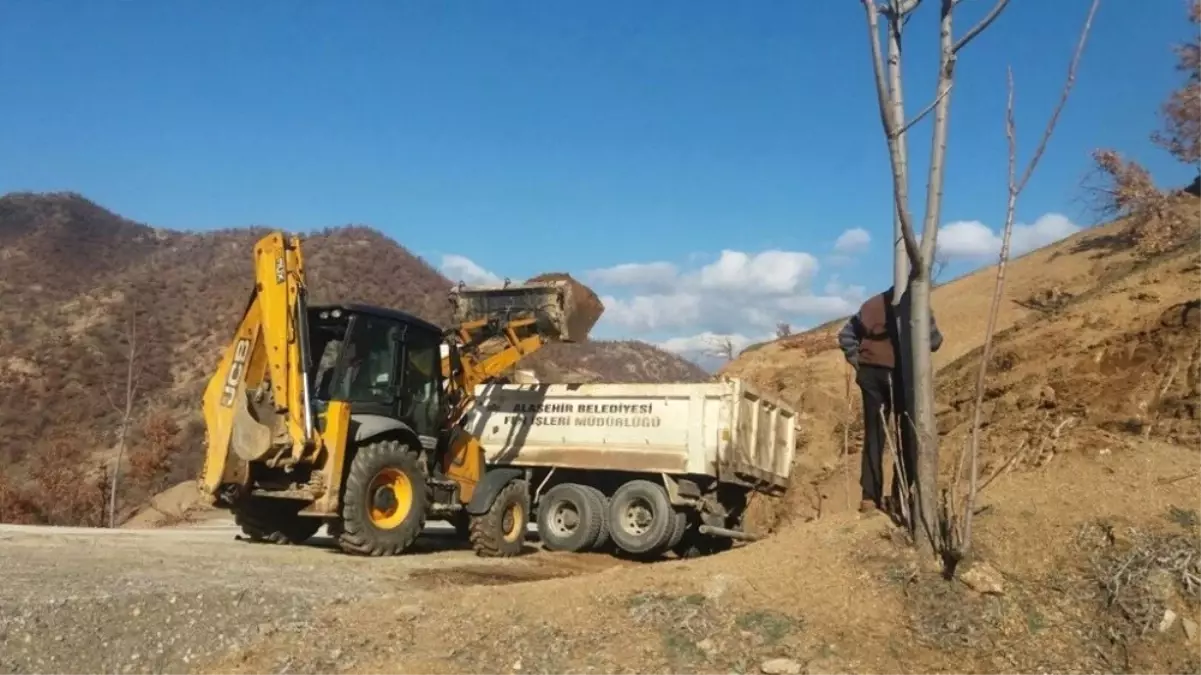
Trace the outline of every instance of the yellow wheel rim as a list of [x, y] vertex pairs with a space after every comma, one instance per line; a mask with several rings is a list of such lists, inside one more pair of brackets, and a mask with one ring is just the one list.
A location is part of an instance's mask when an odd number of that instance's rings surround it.
[[503, 521], [504, 539], [509, 542], [517, 540], [523, 533], [524, 510], [520, 504], [512, 504], [506, 511]]
[[368, 512], [372, 524], [379, 529], [393, 529], [403, 522], [412, 508], [413, 500], [413, 491], [412, 484], [407, 475], [398, 469], [386, 468], [377, 473], [371, 484], [368, 494], [369, 503]]

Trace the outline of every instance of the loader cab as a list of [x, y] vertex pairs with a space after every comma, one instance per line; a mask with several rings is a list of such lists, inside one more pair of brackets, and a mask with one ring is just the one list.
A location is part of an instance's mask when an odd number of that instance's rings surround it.
[[420, 436], [436, 436], [447, 413], [443, 390], [440, 355], [442, 332], [440, 328], [415, 316], [399, 311], [360, 305], [310, 306], [308, 315], [314, 398], [320, 421], [326, 403], [330, 401], [347, 401], [353, 415], [378, 415], [404, 421]]

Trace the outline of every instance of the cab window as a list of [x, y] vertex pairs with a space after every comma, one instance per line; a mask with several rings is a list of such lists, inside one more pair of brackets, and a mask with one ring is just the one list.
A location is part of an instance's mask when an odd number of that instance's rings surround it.
[[394, 372], [398, 354], [397, 327], [394, 322], [367, 316], [358, 316], [352, 328], [350, 338], [343, 346], [339, 381], [334, 390], [334, 398], [354, 402], [388, 403], [393, 401], [395, 390]]

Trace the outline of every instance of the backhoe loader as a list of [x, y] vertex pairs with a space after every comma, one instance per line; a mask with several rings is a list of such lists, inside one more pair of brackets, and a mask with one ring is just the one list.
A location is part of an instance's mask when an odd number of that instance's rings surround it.
[[445, 330], [406, 312], [357, 304], [308, 305], [301, 239], [273, 231], [254, 246], [254, 287], [243, 317], [202, 397], [207, 449], [199, 487], [206, 502], [229, 511], [250, 540], [297, 544], [311, 538], [323, 524], [345, 552], [366, 555], [399, 555], [411, 547], [429, 519], [451, 521], [480, 556], [514, 556], [522, 550], [530, 512], [528, 477], [518, 467], [487, 468], [479, 441], [462, 428], [477, 386], [502, 376], [522, 358], [549, 342], [583, 340], [603, 310], [593, 294], [591, 307], [580, 304], [591, 291], [571, 280], [555, 279], [498, 288], [455, 288], [449, 293], [457, 325]]

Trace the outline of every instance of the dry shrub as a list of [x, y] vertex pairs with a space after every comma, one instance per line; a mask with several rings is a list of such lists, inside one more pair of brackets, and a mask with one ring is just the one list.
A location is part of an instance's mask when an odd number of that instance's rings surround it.
[[1193, 224], [1173, 209], [1169, 196], [1157, 188], [1148, 171], [1135, 161], [1122, 158], [1115, 150], [1101, 149], [1093, 152], [1098, 183], [1091, 188], [1097, 199], [1097, 205], [1102, 214], [1128, 217], [1127, 234], [1143, 254], [1153, 254], [1168, 250], [1177, 246]]
[[28, 483], [24, 486], [22, 498], [34, 522], [53, 525], [66, 525], [99, 526], [104, 523], [107, 503], [108, 474], [101, 468], [89, 469], [86, 459], [86, 449], [92, 447], [92, 443], [71, 437], [50, 439], [40, 447], [32, 464]]
[[1184, 616], [1196, 616], [1201, 605], [1201, 531], [1196, 512], [1173, 508], [1166, 516], [1180, 527], [1144, 528], [1120, 527], [1111, 523], [1090, 523], [1081, 530], [1077, 539], [1098, 590], [1097, 598], [1101, 605], [1104, 637], [1112, 644], [1125, 649], [1151, 632], [1156, 631], [1168, 610]]
[[29, 502], [27, 493], [19, 487], [12, 478], [4, 474], [0, 474], [0, 522], [22, 524], [36, 524], [35, 507]]
[[156, 410], [148, 414], [141, 427], [140, 437], [130, 454], [128, 470], [125, 475], [129, 483], [128, 492], [153, 493], [165, 488], [175, 458], [179, 453], [180, 428], [168, 411]]
[[1176, 45], [1175, 50], [1177, 57], [1177, 70], [1185, 74], [1185, 83], [1171, 93], [1161, 107], [1162, 129], [1153, 134], [1152, 139], [1182, 163], [1196, 165], [1201, 159], [1201, 38], [1197, 32], [1201, 25], [1201, 0], [1191, 0], [1189, 11], [1189, 20], [1193, 25], [1194, 38], [1192, 42]]

